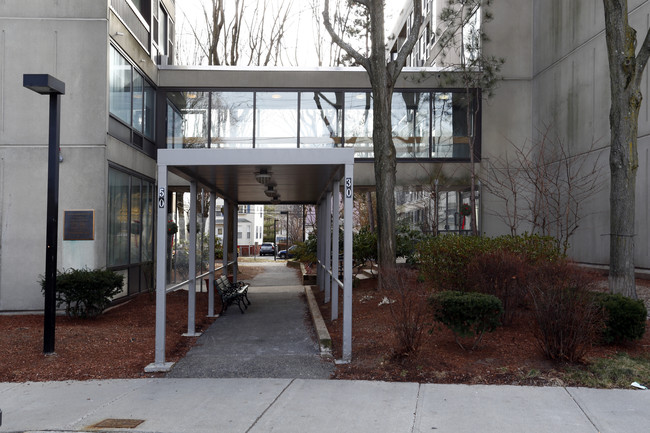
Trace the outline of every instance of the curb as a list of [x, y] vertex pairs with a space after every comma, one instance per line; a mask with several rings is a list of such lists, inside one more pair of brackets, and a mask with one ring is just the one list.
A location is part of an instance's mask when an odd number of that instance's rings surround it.
[[306, 296], [309, 309], [317, 336], [319, 344], [321, 355], [328, 358], [332, 358], [332, 343], [331, 338], [324, 321], [314, 295], [310, 286], [304, 286]]

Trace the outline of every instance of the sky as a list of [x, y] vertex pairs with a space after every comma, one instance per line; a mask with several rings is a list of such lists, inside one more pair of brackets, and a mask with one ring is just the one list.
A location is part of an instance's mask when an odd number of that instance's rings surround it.
[[[309, 7], [312, 1], [304, 0], [293, 0], [293, 4], [289, 19], [289, 24], [284, 43], [288, 54], [282, 66], [318, 67], [318, 61], [315, 51], [315, 36], [312, 13]], [[211, 0], [184, 0], [176, 3], [176, 29], [177, 47], [180, 43], [179, 55], [184, 59], [179, 64], [194, 64], [196, 56], [195, 38], [192, 31], [193, 26], [198, 32], [205, 28], [202, 4], [211, 5]], [[387, 29], [392, 29], [395, 21], [404, 4], [402, 0], [386, 0], [386, 19]], [[331, 40], [323, 28], [324, 45], [327, 47], [331, 44]], [[267, 0], [277, 6], [287, 0]], [[230, 5], [234, 8], [234, 0], [226, 0], [226, 8]], [[258, 0], [247, 0], [251, 3]], [[330, 0], [332, 3], [337, 0]]]

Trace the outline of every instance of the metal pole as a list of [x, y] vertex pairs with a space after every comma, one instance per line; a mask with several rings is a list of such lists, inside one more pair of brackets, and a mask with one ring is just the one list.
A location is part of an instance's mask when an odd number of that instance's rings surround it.
[[55, 350], [56, 282], [58, 227], [59, 167], [60, 121], [60, 94], [50, 94], [49, 109], [48, 169], [47, 204], [45, 285], [44, 324], [44, 340], [43, 353], [52, 354]]
[[324, 243], [325, 247], [324, 250], [325, 254], [324, 261], [325, 270], [324, 277], [324, 303], [330, 303], [331, 287], [331, 278], [327, 272], [331, 272], [332, 250], [332, 235], [331, 231], [332, 225], [332, 192], [327, 192], [325, 201], [324, 220], [324, 227], [325, 231], [324, 236]]
[[277, 259], [277, 235], [276, 231], [277, 219], [274, 219], [274, 243], [273, 241], [274, 247], [274, 261], [278, 260]]
[[344, 193], [344, 283], [343, 316], [343, 344], [342, 357], [344, 361], [351, 361], [352, 353], [352, 239], [353, 201], [353, 176], [354, 164], [345, 164]]
[[233, 262], [234, 260], [233, 269], [233, 283], [237, 283], [238, 273], [238, 226], [238, 214], [239, 206], [237, 202], [233, 202], [231, 207], [232, 219], [233, 222], [232, 227], [233, 241], [232, 246]]
[[333, 184], [333, 197], [332, 201], [333, 207], [332, 211], [333, 217], [333, 228], [332, 232], [333, 240], [332, 239], [333, 251], [332, 277], [331, 288], [331, 320], [338, 320], [338, 303], [339, 285], [334, 279], [339, 277], [339, 226], [340, 198], [340, 181], [336, 180]]
[[197, 183], [194, 181], [190, 181], [190, 198], [189, 245], [189, 265], [188, 276], [189, 280], [188, 287], [188, 304], [187, 331], [186, 336], [195, 336], [195, 321], [196, 299], [196, 220], [197, 214], [196, 210], [197, 194]]
[[223, 249], [222, 276], [227, 277], [228, 273], [228, 257], [229, 253], [228, 249], [229, 241], [228, 243], [229, 233], [230, 233], [229, 228], [231, 223], [230, 221], [229, 204], [224, 198], [224, 204], [222, 208], [223, 224], [222, 251]]
[[216, 208], [215, 204], [216, 200], [216, 194], [211, 190], [209, 197], [210, 202], [209, 205], [209, 260], [209, 274], [207, 292], [208, 290], [208, 317], [215, 317], [214, 308], [214, 284], [215, 262], [215, 230], [216, 216], [215, 214]]

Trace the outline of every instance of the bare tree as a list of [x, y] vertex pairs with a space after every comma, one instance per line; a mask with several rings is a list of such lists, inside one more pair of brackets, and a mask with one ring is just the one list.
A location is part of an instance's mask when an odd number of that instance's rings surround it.
[[[283, 44], [292, 7], [293, 0], [286, 0], [278, 4], [269, 0], [250, 1], [244, 0], [212, 0], [202, 3], [203, 11], [203, 26], [208, 32], [203, 32], [197, 23], [189, 23], [190, 30], [197, 48], [197, 53], [206, 60], [209, 65], [249, 65], [264, 66], [281, 64], [283, 60]], [[200, 63], [199, 59], [195, 59], [196, 63]]]
[[637, 39], [635, 30], [628, 23], [628, 0], [603, 0], [605, 14], [606, 40], [609, 64], [611, 100], [610, 115], [611, 141], [609, 162], [611, 173], [610, 206], [610, 256], [609, 287], [611, 292], [637, 298], [635, 282], [634, 249], [635, 225], [635, 202], [636, 176], [638, 165], [637, 137], [638, 133], [638, 118], [642, 100], [641, 85], [644, 70], [650, 57], [650, 29], [646, 34], [638, 53], [636, 51]]
[[577, 230], [584, 215], [583, 208], [584, 203], [603, 189], [597, 155], [593, 160], [587, 155], [597, 153], [594, 142], [585, 154], [571, 155], [566, 143], [556, 136], [551, 135], [551, 126], [539, 131], [541, 138], [531, 145], [510, 142], [513, 153], [492, 159], [488, 175], [483, 180], [488, 191], [503, 202], [503, 206], [495, 213], [509, 226], [512, 235], [518, 234], [520, 226], [525, 225], [541, 235], [553, 236], [562, 252], [566, 254], [570, 245], [570, 240]]
[[395, 223], [395, 204], [394, 191], [396, 183], [396, 152], [392, 137], [391, 116], [391, 103], [395, 84], [408, 56], [417, 42], [422, 21], [422, 1], [413, 0], [414, 16], [409, 35], [395, 59], [388, 61], [385, 46], [386, 40], [384, 26], [384, 0], [352, 0], [352, 3], [365, 7], [369, 18], [370, 51], [368, 55], [364, 55], [343, 39], [333, 28], [329, 8], [329, 0], [325, 0], [323, 10], [323, 23], [332, 40], [367, 71], [371, 83], [373, 100], [373, 143], [375, 178], [377, 193], [378, 257], [378, 263], [384, 269], [392, 268], [395, 264], [396, 252]]

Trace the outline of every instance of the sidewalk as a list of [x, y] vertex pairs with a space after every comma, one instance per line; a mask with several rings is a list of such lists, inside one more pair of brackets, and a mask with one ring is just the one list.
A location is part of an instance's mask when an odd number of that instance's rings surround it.
[[630, 433], [650, 431], [650, 393], [645, 391], [547, 387], [479, 386], [294, 379], [133, 379], [78, 382], [0, 383], [1, 432], [64, 432], [85, 430], [106, 419], [142, 420], [139, 426], [117, 431], [179, 433], [312, 432], [399, 433], [403, 432], [496, 433], [520, 432], [542, 433], [623, 432]]

